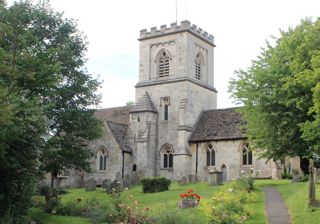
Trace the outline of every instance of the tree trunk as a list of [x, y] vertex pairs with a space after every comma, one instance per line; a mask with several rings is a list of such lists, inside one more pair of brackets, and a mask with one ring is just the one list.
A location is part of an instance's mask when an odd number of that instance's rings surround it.
[[315, 207], [317, 203], [316, 198], [315, 184], [314, 177], [314, 160], [312, 159], [310, 159], [309, 168], [309, 193], [308, 197], [309, 201], [309, 207]]
[[55, 170], [54, 169], [51, 173], [51, 186], [52, 188], [55, 187], [54, 184], [54, 180], [56, 180], [58, 175], [58, 172]]

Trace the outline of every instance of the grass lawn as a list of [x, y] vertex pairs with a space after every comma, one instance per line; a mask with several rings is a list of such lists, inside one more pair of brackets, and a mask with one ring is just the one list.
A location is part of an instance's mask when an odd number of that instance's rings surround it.
[[[201, 202], [199, 207], [187, 209], [180, 209], [179, 212], [191, 219], [196, 219], [197, 223], [208, 223], [208, 219], [210, 212], [210, 206], [208, 206], [208, 202], [214, 194], [220, 187], [216, 186], [210, 186], [205, 182], [203, 183], [189, 184], [185, 186], [180, 186], [176, 183], [172, 184], [169, 191], [156, 193], [142, 193], [142, 186], [135, 186], [126, 191], [122, 195], [123, 199], [126, 199], [129, 194], [134, 197], [130, 200], [133, 205], [133, 200], [138, 200], [140, 208], [150, 208], [150, 215], [159, 216], [165, 211], [177, 209], [177, 203], [179, 199], [179, 194], [183, 193], [190, 189], [192, 189], [198, 194], [202, 196]], [[81, 198], [83, 202], [87, 199], [95, 198], [106, 204], [109, 204], [111, 199], [100, 187], [96, 191], [87, 192], [83, 189], [71, 189], [67, 190], [69, 193], [60, 196], [61, 202], [65, 203], [69, 201], [73, 201], [76, 203], [77, 199]], [[53, 224], [57, 223], [61, 224], [74, 223], [80, 224], [85, 223], [91, 223], [86, 219], [78, 217], [60, 216], [47, 214], [39, 209], [30, 209], [31, 216], [41, 223], [48, 223]], [[256, 191], [258, 196], [256, 202], [247, 205], [252, 217], [245, 222], [248, 224], [263, 224], [267, 223], [265, 218], [264, 209], [264, 196], [259, 186]]]
[[[288, 207], [293, 224], [299, 224], [303, 223], [310, 224], [320, 224], [320, 209], [308, 209], [308, 182], [303, 182], [301, 183], [295, 183], [284, 185], [276, 185], [277, 188], [280, 192], [286, 203]], [[316, 186], [316, 196], [318, 200], [320, 197], [320, 186], [318, 183]]]
[[37, 223], [50, 224], [90, 224], [90, 221], [87, 219], [79, 217], [64, 216], [54, 215], [49, 214], [40, 209], [36, 208], [32, 208], [29, 210], [29, 214]]

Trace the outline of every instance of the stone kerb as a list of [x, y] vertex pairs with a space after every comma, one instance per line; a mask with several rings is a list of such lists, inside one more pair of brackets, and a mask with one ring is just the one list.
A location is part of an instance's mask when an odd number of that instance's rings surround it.
[[171, 23], [169, 28], [165, 24], [160, 26], [160, 29], [157, 29], [157, 27], [152, 27], [149, 33], [147, 29], [142, 29], [140, 32], [140, 40], [158, 36], [161, 35], [174, 33], [182, 31], [188, 31], [196, 35], [197, 36], [199, 36], [212, 44], [214, 44], [214, 39], [213, 35], [209, 34], [207, 33], [209, 32], [204, 31], [199, 27], [198, 27], [194, 24], [190, 25], [192, 24], [189, 21], [185, 20], [180, 22], [182, 23], [179, 25], [176, 23]]

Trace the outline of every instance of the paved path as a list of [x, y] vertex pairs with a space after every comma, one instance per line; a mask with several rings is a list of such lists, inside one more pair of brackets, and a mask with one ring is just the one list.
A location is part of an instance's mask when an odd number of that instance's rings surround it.
[[269, 224], [291, 224], [291, 222], [287, 207], [282, 198], [280, 194], [276, 188], [272, 187], [264, 187], [263, 190], [265, 193], [266, 212], [268, 217]]

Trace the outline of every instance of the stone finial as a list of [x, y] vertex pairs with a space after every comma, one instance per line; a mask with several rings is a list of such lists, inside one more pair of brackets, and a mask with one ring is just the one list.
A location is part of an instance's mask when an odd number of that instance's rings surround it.
[[192, 26], [191, 25], [190, 21], [186, 20], [182, 21], [181, 22], [181, 28], [184, 29], [188, 29]]
[[152, 27], [151, 30], [151, 34], [155, 34], [157, 30], [157, 27]]
[[140, 31], [140, 37], [142, 37], [146, 36], [147, 33], [147, 29], [143, 29], [141, 30]]
[[170, 24], [170, 28], [173, 30], [175, 30], [177, 26], [177, 23], [175, 22]]
[[202, 28], [199, 27], [197, 30], [197, 33], [202, 34], [202, 30], [203, 32]]
[[194, 23], [191, 27], [192, 30], [195, 31], [197, 30], [197, 27]]
[[210, 33], [208, 39], [213, 42], [214, 40], [213, 34], [212, 36]]
[[203, 35], [206, 39], [208, 37], [208, 33], [205, 31], [204, 30]]
[[167, 27], [165, 23], [164, 25], [162, 25], [161, 24], [160, 29], [163, 34], [165, 32]]

